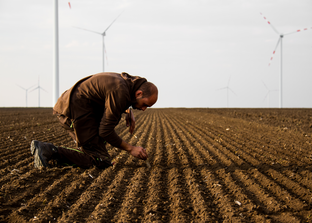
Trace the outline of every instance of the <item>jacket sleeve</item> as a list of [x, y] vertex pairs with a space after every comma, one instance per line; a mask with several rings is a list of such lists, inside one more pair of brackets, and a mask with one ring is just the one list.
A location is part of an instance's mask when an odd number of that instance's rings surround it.
[[105, 107], [103, 115], [100, 123], [99, 130], [99, 134], [104, 140], [110, 144], [115, 147], [120, 147], [122, 140], [117, 134], [114, 129], [118, 124], [121, 118], [122, 113], [124, 113], [125, 109], [127, 106], [129, 98], [129, 93], [125, 91], [123, 91], [119, 89], [111, 92], [107, 94], [105, 102]]

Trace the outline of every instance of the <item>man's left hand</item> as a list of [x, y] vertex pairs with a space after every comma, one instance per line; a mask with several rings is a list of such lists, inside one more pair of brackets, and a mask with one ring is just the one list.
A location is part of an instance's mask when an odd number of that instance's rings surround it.
[[129, 129], [130, 134], [133, 134], [135, 127], [135, 120], [132, 110], [129, 108], [127, 112], [126, 122], [126, 126], [130, 128]]

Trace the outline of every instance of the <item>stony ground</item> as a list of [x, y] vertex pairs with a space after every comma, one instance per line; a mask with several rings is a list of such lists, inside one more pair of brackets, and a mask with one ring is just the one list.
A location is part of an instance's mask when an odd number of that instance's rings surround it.
[[75, 147], [70, 137], [61, 129], [55, 117], [51, 115], [51, 109], [37, 108], [20, 109], [16, 108], [0, 108], [0, 222], [188, 222], [312, 222], [312, 109], [150, 109], [144, 112], [136, 112], [136, 130], [133, 135], [129, 134], [123, 119], [116, 129], [121, 137], [132, 144], [145, 147], [148, 151], [151, 168], [148, 168], [145, 162], [132, 157], [125, 152], [108, 146], [109, 152], [115, 162], [114, 166], [105, 170], [100, 170], [96, 168], [86, 169], [65, 167], [45, 169], [35, 169], [30, 150], [30, 141], [35, 139], [69, 147]]

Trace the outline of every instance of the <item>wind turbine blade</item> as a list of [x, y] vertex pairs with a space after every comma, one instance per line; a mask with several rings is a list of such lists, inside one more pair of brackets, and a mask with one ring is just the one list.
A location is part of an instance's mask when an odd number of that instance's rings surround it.
[[230, 75], [227, 86], [228, 88], [230, 81], [231, 77]]
[[33, 85], [27, 89], [27, 90], [35, 86], [37, 84]]
[[40, 88], [40, 89], [48, 93], [46, 90], [41, 87]]
[[262, 15], [263, 17], [272, 28], [279, 36], [280, 34], [277, 30], [270, 22], [270, 20], [269, 22], [265, 16], [264, 17], [263, 15], [260, 11], [260, 15]]
[[228, 89], [226, 88], [228, 87], [225, 87], [217, 89], [218, 90]]
[[26, 88], [21, 87], [21, 86], [16, 84], [16, 85], [25, 90], [29, 90], [31, 88], [35, 86], [36, 85], [33, 85], [30, 87], [26, 89]]
[[75, 27], [73, 28], [75, 28], [87, 31], [91, 32], [102, 35], [102, 33], [97, 32], [86, 29], [73, 26]]
[[308, 28], [299, 29], [295, 31], [284, 34], [284, 36], [287, 35], [299, 32], [306, 31], [309, 29], [312, 29], [312, 27]]
[[119, 14], [113, 21], [104, 31], [102, 34], [103, 36], [105, 33], [111, 26], [120, 16], [123, 12]]
[[39, 86], [35, 88], [30, 91], [29, 93], [35, 90], [41, 88]]
[[228, 88], [233, 94], [237, 96], [234, 91], [230, 88]]
[[269, 89], [268, 88], [263, 81], [262, 82], [267, 89], [268, 91]]
[[44, 91], [48, 93], [45, 89], [39, 86], [35, 88], [30, 91], [29, 93], [37, 89], [43, 90]]
[[15, 84], [24, 90], [28, 90], [24, 88], [17, 84]]
[[268, 95], [269, 95], [270, 91], [269, 90], [265, 97], [263, 101], [264, 102]]
[[278, 41], [272, 55], [269, 62], [268, 66], [270, 66], [270, 65], [272, 61], [277, 48], [281, 39], [281, 37], [279, 37]]

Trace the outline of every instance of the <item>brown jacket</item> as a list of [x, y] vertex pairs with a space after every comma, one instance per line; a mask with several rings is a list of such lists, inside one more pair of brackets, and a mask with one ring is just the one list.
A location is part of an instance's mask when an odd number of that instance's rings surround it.
[[143, 83], [147, 81], [146, 79], [136, 76], [132, 76], [126, 73], [113, 73], [105, 72], [89, 76], [80, 80], [71, 88], [63, 93], [53, 108], [53, 114], [61, 114], [67, 117], [72, 123], [77, 139], [78, 146], [83, 145], [89, 141], [95, 136], [99, 136], [115, 147], [119, 147], [122, 141], [122, 140], [116, 133], [114, 129], [119, 122], [122, 114], [135, 102], [135, 93]]

